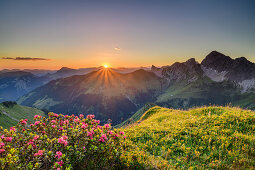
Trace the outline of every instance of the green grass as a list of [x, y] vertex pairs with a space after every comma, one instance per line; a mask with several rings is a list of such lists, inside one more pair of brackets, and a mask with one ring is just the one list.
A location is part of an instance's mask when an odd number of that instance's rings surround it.
[[128, 137], [129, 142], [133, 144], [136, 149], [144, 152], [147, 157], [150, 158], [150, 166], [158, 168], [182, 168], [186, 169], [192, 167], [198, 169], [224, 169], [255, 169], [255, 111], [243, 110], [239, 108], [231, 107], [204, 107], [191, 109], [186, 111], [182, 110], [174, 110], [156, 106], [151, 108], [146, 112], [141, 117], [138, 121], [124, 128], [125, 133]]
[[[4, 128], [8, 128], [17, 124], [18, 123], [16, 120], [24, 119], [28, 119], [28, 121], [33, 121], [33, 119], [34, 115], [39, 114], [37, 115], [45, 116], [44, 112], [35, 108], [28, 107], [19, 105], [15, 105], [12, 107], [6, 107], [2, 104], [0, 104], [0, 126], [2, 126]], [[3, 112], [6, 112], [9, 116], [4, 115]]]
[[193, 83], [194, 82], [189, 83], [186, 81], [184, 81], [178, 82], [170, 86], [163, 94], [158, 97], [156, 102], [166, 102], [171, 99], [180, 98], [184, 99], [192, 97], [195, 98], [205, 98], [207, 97], [203, 95], [206, 91], [207, 90], [206, 88], [208, 84], [212, 83], [212, 81], [207, 79], [200, 79]]

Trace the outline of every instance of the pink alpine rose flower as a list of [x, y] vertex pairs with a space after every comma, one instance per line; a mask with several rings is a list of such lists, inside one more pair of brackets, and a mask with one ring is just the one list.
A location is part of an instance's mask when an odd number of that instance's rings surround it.
[[22, 125], [26, 125], [27, 123], [26, 118], [25, 120], [21, 120], [20, 122]]
[[63, 124], [67, 124], [65, 125], [69, 124], [69, 120], [64, 120]]
[[5, 150], [5, 149], [0, 149], [0, 154], [6, 151]]
[[36, 136], [35, 135], [33, 139], [36, 140], [40, 137], [37, 135]]
[[63, 144], [65, 146], [69, 143], [66, 141], [67, 137], [68, 136], [63, 136], [59, 138], [58, 139], [58, 143]]
[[110, 128], [110, 125], [109, 124], [105, 124], [104, 126], [106, 129]]
[[85, 129], [89, 126], [87, 124], [83, 124], [81, 127], [83, 129]]
[[36, 116], [35, 114], [34, 119], [41, 118], [41, 116], [37, 115]]
[[100, 142], [104, 142], [108, 139], [107, 138], [106, 134], [102, 134], [102, 135], [99, 140]]
[[36, 125], [40, 124], [40, 121], [35, 121], [34, 125]]
[[11, 142], [13, 138], [11, 137], [5, 137], [5, 141], [7, 142]]
[[55, 124], [56, 122], [56, 120], [51, 120], [51, 123]]
[[15, 127], [10, 127], [10, 131], [14, 131], [15, 132], [16, 131]]
[[74, 122], [78, 123], [80, 121], [79, 118], [75, 118], [74, 121]]
[[38, 152], [34, 154], [34, 157], [41, 156], [43, 155], [44, 151], [45, 150], [38, 150]]
[[89, 119], [91, 119], [95, 118], [95, 115], [87, 115], [88, 120]]
[[55, 157], [59, 159], [60, 157], [61, 159], [62, 153], [61, 151], [57, 151]]

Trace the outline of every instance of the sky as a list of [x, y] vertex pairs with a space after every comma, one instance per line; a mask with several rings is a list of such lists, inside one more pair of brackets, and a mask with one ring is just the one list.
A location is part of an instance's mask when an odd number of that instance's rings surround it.
[[27, 68], [34, 69], [58, 69], [64, 66], [74, 68], [80, 68], [98, 66], [106, 64], [112, 67], [132, 67], [156, 65], [157, 66], [169, 65], [177, 61], [182, 62], [192, 57], [200, 62], [208, 54], [214, 50], [221, 52], [233, 58], [244, 56], [251, 61], [255, 63], [255, 1], [250, 0], [139, 0], [37, 0], [0, 0], [0, 69], [12, 69], [16, 68], [21, 69]]

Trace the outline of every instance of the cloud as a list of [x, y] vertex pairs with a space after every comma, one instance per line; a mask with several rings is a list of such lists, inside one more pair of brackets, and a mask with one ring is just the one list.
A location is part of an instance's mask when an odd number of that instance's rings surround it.
[[17, 58], [11, 57], [2, 57], [2, 59], [13, 60], [29, 61], [35, 61], [44, 60], [45, 61], [46, 60], [47, 61], [51, 59], [43, 58], [39, 58], [25, 57], [15, 57]]
[[114, 50], [118, 51], [122, 50], [120, 48], [116, 47], [115, 46]]
[[14, 58], [8, 57], [2, 57], [2, 59], [11, 59], [12, 60]]

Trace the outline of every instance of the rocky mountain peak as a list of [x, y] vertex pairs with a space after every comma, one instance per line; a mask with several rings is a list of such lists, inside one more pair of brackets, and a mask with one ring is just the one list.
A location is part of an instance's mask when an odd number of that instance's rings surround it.
[[178, 62], [177, 62], [170, 66], [166, 67], [163, 68], [162, 73], [163, 77], [171, 81], [189, 80], [196, 80], [199, 76], [203, 75], [203, 72], [200, 66], [200, 64], [198, 64], [194, 58], [192, 58], [188, 60], [187, 61], [182, 63]]
[[151, 67], [151, 71], [157, 71], [161, 68], [159, 68], [153, 65]]
[[235, 63], [239, 64], [248, 65], [253, 65], [255, 64], [251, 62], [244, 57], [239, 57], [241, 58], [236, 58], [235, 61]]
[[72, 68], [65, 67], [63, 67], [59, 70], [70, 70]]
[[184, 63], [187, 65], [194, 65], [198, 64], [195, 59], [196, 58], [191, 58]]
[[65, 71], [74, 70], [74, 69], [66, 67], [63, 67], [57, 71]]
[[225, 71], [230, 68], [233, 63], [233, 59], [232, 59], [228, 56], [225, 55], [221, 53], [216, 51], [211, 51], [213, 52], [209, 53], [201, 63], [204, 67], [209, 68], [211, 68], [216, 70], [220, 72], [223, 71]]
[[213, 79], [220, 76], [222, 81], [227, 79], [228, 80], [236, 82], [241, 82], [245, 80], [255, 79], [255, 64], [251, 62], [244, 57], [233, 59], [228, 56], [226, 56], [223, 54], [216, 51], [214, 51], [209, 54], [206, 57], [202, 62], [201, 64], [204, 71], [206, 75], [212, 79]]
[[73, 72], [77, 71], [77, 70], [66, 67], [63, 67], [55, 73], [59, 74], [57, 73], [61, 74], [65, 74], [71, 72], [69, 73]]

